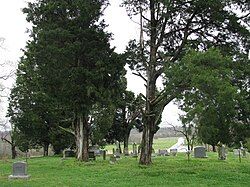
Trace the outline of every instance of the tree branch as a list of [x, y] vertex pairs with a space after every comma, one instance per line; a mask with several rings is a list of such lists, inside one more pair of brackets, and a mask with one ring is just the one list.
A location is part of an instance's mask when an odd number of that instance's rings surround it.
[[147, 82], [147, 79], [139, 72], [136, 73], [134, 72], [131, 73], [133, 74], [140, 77], [146, 82]]

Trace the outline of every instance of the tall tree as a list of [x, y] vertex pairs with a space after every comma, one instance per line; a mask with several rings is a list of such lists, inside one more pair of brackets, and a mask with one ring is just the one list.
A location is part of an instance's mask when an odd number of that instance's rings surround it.
[[[201, 50], [205, 50], [212, 46], [216, 46], [221, 48], [231, 54], [239, 50], [245, 51], [246, 47], [247, 49], [249, 32], [246, 28], [249, 23], [249, 1], [243, 1], [227, 0], [223, 1], [211, 0], [207, 1], [201, 0], [175, 0], [171, 1], [165, 0], [124, 0], [123, 4], [126, 8], [130, 17], [137, 17], [140, 23], [141, 29], [139, 41], [134, 40], [129, 43], [127, 53], [130, 66], [135, 73], [145, 81], [146, 89], [146, 93], [145, 97], [146, 103], [146, 108], [144, 112], [143, 119], [144, 128], [141, 145], [142, 148], [139, 163], [146, 165], [152, 163], [151, 156], [153, 140], [156, 124], [165, 106], [178, 96], [178, 94], [184, 90], [186, 85], [183, 85], [181, 81], [177, 79], [174, 86], [171, 83], [173, 78], [164, 73], [164, 68], [168, 69], [174, 64], [178, 63], [185, 53], [188, 48], [193, 48]], [[164, 74], [165, 88], [161, 92], [157, 93], [156, 81]], [[236, 9], [241, 12], [241, 15], [235, 13]]]
[[220, 142], [225, 144], [229, 144], [231, 137], [230, 131], [231, 125], [234, 121], [237, 111], [235, 108], [237, 104], [237, 87], [232, 84], [233, 71], [230, 67], [234, 62], [227, 57], [225, 57], [218, 51], [214, 49], [211, 49], [205, 52], [195, 52], [193, 51], [187, 54], [176, 67], [173, 74], [185, 74], [185, 80], [189, 87], [183, 93], [183, 103], [180, 108], [186, 112], [186, 121], [190, 122], [196, 119], [198, 131], [198, 134], [203, 142], [210, 144], [214, 147]]
[[76, 141], [77, 159], [83, 161], [88, 161], [88, 152], [90, 129], [90, 118], [91, 111], [96, 103], [101, 103], [115, 95], [116, 90], [120, 77], [124, 75], [124, 65], [121, 61], [121, 57], [113, 52], [109, 45], [110, 35], [104, 31], [105, 27], [104, 23], [100, 18], [104, 9], [107, 5], [107, 0], [80, 0], [70, 1], [64, 0], [60, 1], [50, 0], [40, 0], [34, 3], [29, 3], [28, 8], [23, 9], [27, 16], [27, 20], [33, 24], [33, 28], [31, 34], [33, 40], [28, 45], [34, 43], [35, 49], [33, 53], [33, 59], [36, 63], [39, 74], [39, 80], [44, 92], [59, 102], [63, 108], [71, 114], [71, 119]]

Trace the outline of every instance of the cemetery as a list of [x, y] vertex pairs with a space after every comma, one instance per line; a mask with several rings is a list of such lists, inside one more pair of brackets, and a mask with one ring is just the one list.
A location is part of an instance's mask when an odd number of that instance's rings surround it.
[[[17, 158], [16, 160], [6, 159], [0, 160], [0, 166], [1, 170], [0, 177], [0, 183], [4, 186], [85, 186], [110, 186], [114, 185], [119, 186], [186, 186], [209, 186], [248, 186], [250, 179], [250, 156], [248, 152], [246, 156], [241, 155], [241, 161], [239, 161], [239, 157], [232, 151], [223, 152], [223, 148], [218, 148], [218, 153], [205, 150], [205, 146], [196, 146], [189, 161], [188, 161], [186, 153], [181, 151], [176, 154], [171, 154], [168, 149], [178, 142], [178, 138], [155, 139], [155, 148], [160, 148], [156, 155], [152, 157], [154, 163], [152, 166], [142, 167], [137, 164], [138, 161], [135, 155], [138, 154], [137, 144], [131, 143], [129, 146], [130, 157], [123, 154], [117, 154], [116, 150], [113, 155], [112, 148], [116, 149], [116, 144], [105, 146], [105, 158], [104, 151], [97, 150], [95, 146], [95, 158], [86, 163], [76, 162], [74, 156], [71, 151], [65, 150], [65, 156], [35, 157], [31, 157], [27, 159], [24, 157]], [[220, 159], [225, 153], [227, 158]]]
[[62, 187], [93, 187], [126, 187], [155, 186], [159, 187], [198, 186], [250, 186], [250, 5], [249, 0], [208, 0], [40, 0], [17, 0], [13, 1], [1, 0], [0, 7], [0, 187]]

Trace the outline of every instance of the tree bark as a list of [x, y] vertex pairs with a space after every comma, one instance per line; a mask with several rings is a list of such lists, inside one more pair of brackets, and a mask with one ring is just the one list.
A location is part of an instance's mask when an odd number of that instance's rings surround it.
[[17, 155], [16, 148], [17, 147], [13, 144], [11, 144], [12, 158], [13, 159], [15, 159]]
[[216, 146], [214, 145], [212, 145], [212, 148], [213, 152], [216, 152]]
[[76, 156], [77, 160], [82, 161], [83, 161], [87, 162], [89, 159], [88, 153], [89, 141], [89, 132], [88, 121], [87, 117], [79, 116], [75, 121], [75, 130], [76, 148]]
[[127, 129], [124, 135], [124, 150], [127, 149], [128, 151], [128, 143], [131, 130], [132, 129]]
[[43, 148], [43, 156], [47, 157], [48, 155], [49, 143], [45, 142]]

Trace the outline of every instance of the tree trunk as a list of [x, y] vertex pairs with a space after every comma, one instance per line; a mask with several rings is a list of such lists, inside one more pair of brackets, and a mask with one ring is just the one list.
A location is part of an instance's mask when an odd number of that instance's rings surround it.
[[17, 155], [16, 148], [15, 150], [16, 146], [13, 144], [11, 144], [12, 160], [13, 159], [15, 159]]
[[124, 150], [127, 149], [128, 151], [128, 143], [131, 130], [132, 129], [127, 129], [124, 135]]
[[48, 156], [49, 143], [45, 142], [43, 148], [43, 156], [46, 156], [44, 157]]
[[77, 160], [82, 161], [83, 161], [87, 162], [89, 158], [88, 154], [89, 138], [89, 130], [87, 117], [80, 116], [76, 118], [75, 125], [75, 130], [76, 148], [76, 156]]
[[139, 164], [144, 165], [148, 165], [152, 163], [151, 157], [152, 151], [153, 140], [154, 132], [152, 132], [152, 131], [149, 127], [149, 125], [145, 125], [143, 131], [142, 139], [141, 144], [141, 151]]
[[212, 148], [213, 152], [216, 152], [216, 146], [214, 145], [212, 145]]

